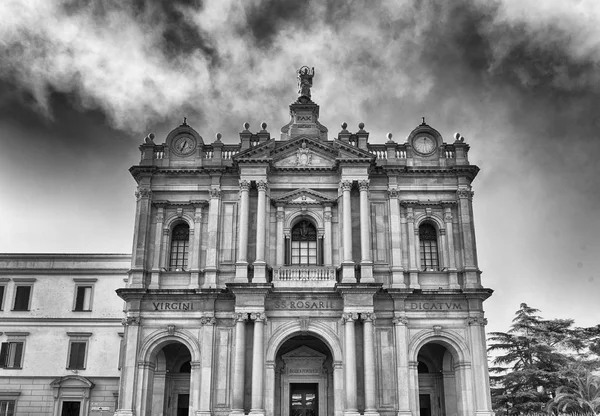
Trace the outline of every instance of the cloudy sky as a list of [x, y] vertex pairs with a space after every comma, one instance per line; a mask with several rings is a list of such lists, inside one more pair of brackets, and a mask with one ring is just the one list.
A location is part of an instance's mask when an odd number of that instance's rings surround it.
[[449, 140], [459, 131], [471, 146], [470, 161], [483, 168], [474, 183], [476, 229], [483, 284], [496, 290], [486, 306], [490, 330], [505, 330], [521, 301], [540, 309], [545, 317], [573, 317], [581, 327], [600, 323], [597, 301], [600, 290], [600, 164], [596, 161], [600, 155], [600, 4], [597, 0], [349, 1], [219, 1], [3, 0], [0, 7], [0, 139], [0, 252], [131, 252], [135, 184], [126, 169], [139, 161], [138, 145], [150, 131], [161, 141], [186, 116], [208, 143], [221, 131], [225, 142], [234, 143], [245, 120], [255, 132], [264, 120], [274, 136], [288, 120], [288, 105], [296, 96], [295, 70], [304, 64], [317, 68], [312, 98], [321, 105], [321, 121], [334, 137], [345, 120], [356, 131], [358, 122], [365, 122], [372, 143], [383, 142], [388, 131], [401, 143], [423, 116]]

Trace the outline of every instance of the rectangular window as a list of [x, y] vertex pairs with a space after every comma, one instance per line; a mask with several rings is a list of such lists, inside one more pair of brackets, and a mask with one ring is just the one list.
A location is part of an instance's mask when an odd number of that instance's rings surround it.
[[15, 406], [15, 400], [0, 400], [0, 416], [14, 416]]
[[85, 364], [87, 341], [71, 341], [69, 347], [69, 352], [68, 369], [85, 369]]
[[91, 311], [92, 286], [76, 286], [75, 300], [74, 311]]
[[[5, 285], [0, 285], [0, 310], [3, 310], [4, 308], [4, 303]], [[0, 416], [2, 416], [1, 413]]]
[[30, 305], [30, 301], [32, 285], [17, 285], [15, 291], [15, 299], [13, 309], [15, 311], [29, 311]]
[[24, 342], [5, 342], [1, 344], [0, 355], [0, 364], [2, 368], [17, 369], [22, 369], [22, 360], [23, 356]]

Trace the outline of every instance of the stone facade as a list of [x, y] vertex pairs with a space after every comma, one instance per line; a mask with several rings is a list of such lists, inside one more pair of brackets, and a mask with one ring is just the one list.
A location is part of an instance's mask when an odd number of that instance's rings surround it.
[[[11, 408], [17, 416], [62, 415], [64, 407], [79, 408], [77, 415], [96, 416], [109, 413], [97, 409], [115, 410], [118, 391], [120, 347], [123, 336], [123, 303], [113, 292], [124, 284], [131, 261], [131, 255], [118, 255], [0, 254], [0, 306], [0, 340], [3, 346], [0, 374], [0, 409], [8, 414]], [[81, 356], [84, 361], [77, 363], [71, 359], [73, 342], [85, 344]], [[22, 293], [17, 293], [21, 287], [29, 287], [28, 296], [21, 306], [17, 299]], [[21, 345], [19, 354], [14, 355], [15, 345]]]
[[305, 67], [298, 71], [298, 99], [290, 105], [290, 121], [274, 139], [264, 122], [255, 134], [245, 122], [239, 144], [223, 144], [220, 133], [211, 144], [185, 121], [158, 145], [151, 134], [140, 147], [141, 162], [129, 170], [138, 184], [133, 250], [126, 284], [116, 290], [125, 303], [119, 391], [115, 416], [227, 415], [286, 416], [398, 415], [445, 416], [492, 415], [486, 357], [483, 303], [492, 292], [481, 285], [476, 253], [471, 184], [479, 169], [468, 161], [469, 147], [459, 135], [450, 143], [423, 120], [401, 144], [389, 135], [386, 144], [371, 144], [363, 123], [353, 134], [345, 123], [335, 139], [319, 121], [319, 106], [311, 100], [314, 70]]

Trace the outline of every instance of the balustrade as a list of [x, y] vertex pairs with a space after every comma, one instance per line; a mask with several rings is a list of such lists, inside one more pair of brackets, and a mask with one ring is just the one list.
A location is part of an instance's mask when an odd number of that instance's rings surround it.
[[336, 277], [335, 268], [331, 267], [311, 266], [287, 266], [273, 269], [273, 279], [283, 281], [296, 280], [319, 281], [335, 281]]

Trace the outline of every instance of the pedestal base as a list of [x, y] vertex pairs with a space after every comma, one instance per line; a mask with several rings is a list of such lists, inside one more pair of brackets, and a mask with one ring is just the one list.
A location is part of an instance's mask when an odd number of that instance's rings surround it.
[[342, 267], [341, 274], [342, 274], [341, 283], [356, 283], [355, 270], [355, 266], [353, 262], [349, 262], [351, 263], [342, 263]]
[[234, 281], [234, 283], [248, 283], [248, 263], [246, 262], [238, 262], [240, 263], [236, 263], [236, 271]]
[[366, 262], [361, 262], [361, 267], [360, 282], [363, 283], [374, 283], [375, 281], [374, 277], [373, 276], [373, 263], [369, 261], [364, 261]]
[[114, 416], [134, 416], [134, 414], [132, 410], [117, 410], [114, 414]]
[[379, 413], [375, 410], [365, 410], [363, 416], [379, 416]]
[[251, 410], [248, 415], [251, 416], [265, 416], [265, 412], [264, 409], [251, 409]]
[[216, 269], [210, 268], [212, 269], [205, 269], [204, 278], [204, 283], [201, 288], [211, 289], [209, 288], [216, 288], [217, 286], [217, 269], [215, 268]]
[[254, 275], [252, 279], [252, 283], [267, 283], [267, 278], [266, 263], [261, 261], [258, 261], [253, 263], [254, 271]]

